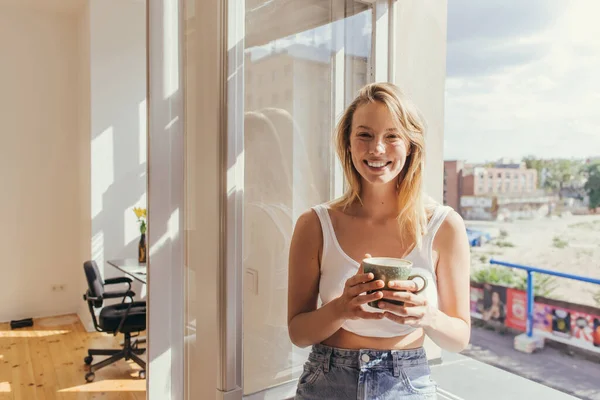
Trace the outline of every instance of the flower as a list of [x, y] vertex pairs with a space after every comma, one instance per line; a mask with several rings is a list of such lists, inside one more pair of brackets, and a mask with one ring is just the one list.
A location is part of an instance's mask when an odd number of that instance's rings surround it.
[[146, 233], [147, 225], [147, 210], [146, 208], [142, 208], [134, 207], [133, 210], [137, 218], [140, 223], [140, 230], [141, 234], [145, 234]]

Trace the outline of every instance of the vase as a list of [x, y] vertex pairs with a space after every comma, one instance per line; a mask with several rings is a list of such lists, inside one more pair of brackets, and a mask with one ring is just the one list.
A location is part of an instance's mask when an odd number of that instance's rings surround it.
[[138, 261], [141, 263], [145, 263], [146, 261], [147, 249], [146, 238], [144, 233], [142, 233], [140, 239], [138, 247]]

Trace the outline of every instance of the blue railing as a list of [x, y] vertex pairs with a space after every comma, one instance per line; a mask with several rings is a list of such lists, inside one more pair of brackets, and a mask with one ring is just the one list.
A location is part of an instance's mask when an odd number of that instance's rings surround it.
[[533, 334], [533, 327], [534, 323], [533, 319], [534, 311], [534, 281], [533, 272], [538, 273], [576, 280], [600, 285], [600, 279], [595, 279], [587, 277], [559, 272], [523, 265], [504, 262], [491, 259], [489, 264], [493, 264], [508, 267], [524, 270], [527, 272], [527, 291], [526, 295], [527, 301], [527, 336], [531, 337]]

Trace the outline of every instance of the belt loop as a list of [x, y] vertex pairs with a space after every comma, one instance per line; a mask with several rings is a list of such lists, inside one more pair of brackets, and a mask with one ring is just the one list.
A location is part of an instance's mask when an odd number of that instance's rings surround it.
[[333, 350], [333, 348], [329, 346], [326, 347], [325, 358], [323, 362], [323, 369], [325, 373], [328, 373], [330, 368], [331, 358]]
[[400, 376], [400, 367], [398, 359], [398, 352], [396, 351], [392, 351], [393, 365], [393, 374], [396, 378]]

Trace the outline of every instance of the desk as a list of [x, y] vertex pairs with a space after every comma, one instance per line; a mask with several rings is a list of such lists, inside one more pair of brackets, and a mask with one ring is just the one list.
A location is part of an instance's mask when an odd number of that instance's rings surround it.
[[135, 259], [120, 259], [116, 260], [108, 260], [107, 263], [135, 279], [136, 280], [144, 284], [148, 283], [147, 282], [147, 268], [146, 263], [140, 263]]

